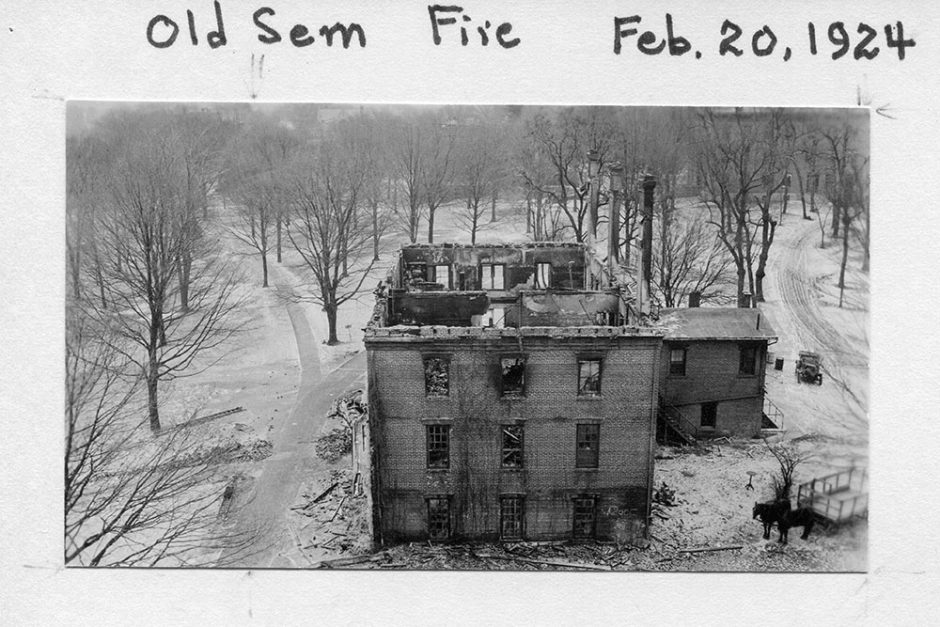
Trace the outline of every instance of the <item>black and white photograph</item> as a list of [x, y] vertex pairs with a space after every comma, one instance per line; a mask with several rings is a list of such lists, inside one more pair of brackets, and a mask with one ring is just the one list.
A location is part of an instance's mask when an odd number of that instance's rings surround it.
[[408, 0], [162, 0], [83, 3], [38, 1], [5, 5], [0, 26], [0, 208], [0, 418], [0, 614], [3, 624], [344, 625], [700, 624], [707, 625], [919, 625], [939, 622], [940, 555], [933, 548], [940, 490], [933, 467], [940, 434], [936, 364], [940, 222], [933, 217], [932, 185], [940, 166], [938, 8], [905, 0], [656, 2], [492, 0], [439, 4]]
[[867, 566], [869, 341], [869, 113], [866, 109], [201, 103], [68, 102], [67, 106], [65, 552], [66, 566], [527, 570], [863, 572]]

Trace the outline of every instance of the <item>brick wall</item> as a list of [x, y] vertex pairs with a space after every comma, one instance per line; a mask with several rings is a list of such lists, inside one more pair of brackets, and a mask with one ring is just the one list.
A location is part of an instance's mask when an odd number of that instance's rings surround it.
[[[570, 538], [572, 526], [572, 497], [589, 494], [596, 498], [597, 538], [612, 539], [628, 520], [646, 522], [651, 477], [653, 425], [660, 359], [660, 338], [630, 336], [615, 338], [524, 338], [521, 346], [516, 338], [447, 340], [416, 338], [409, 342], [368, 341], [370, 409], [375, 461], [376, 530], [386, 542], [426, 536], [426, 496], [450, 495], [452, 529], [455, 536], [486, 538], [499, 536], [499, 495], [517, 494], [525, 497], [525, 537], [531, 539]], [[499, 356], [526, 356], [525, 397], [508, 400], [500, 396]], [[575, 469], [576, 423], [593, 422], [600, 425], [599, 468]], [[450, 468], [444, 471], [426, 469], [426, 424], [447, 424], [450, 429]], [[450, 392], [446, 398], [430, 398], [425, 395], [423, 360], [423, 355], [450, 356]], [[524, 469], [501, 469], [501, 428], [503, 424], [524, 424]], [[596, 398], [578, 396], [578, 356], [602, 358], [601, 396]]]
[[[756, 435], [760, 431], [765, 365], [766, 345], [762, 345], [758, 353], [755, 375], [750, 376], [739, 374], [740, 345], [734, 341], [665, 342], [662, 353], [661, 378], [661, 393], [666, 403], [675, 406], [690, 420], [699, 424], [702, 403], [718, 402], [715, 430], [703, 430], [697, 435], [734, 435], [748, 437]], [[669, 351], [673, 345], [686, 347], [686, 370], [684, 376], [669, 374]]]

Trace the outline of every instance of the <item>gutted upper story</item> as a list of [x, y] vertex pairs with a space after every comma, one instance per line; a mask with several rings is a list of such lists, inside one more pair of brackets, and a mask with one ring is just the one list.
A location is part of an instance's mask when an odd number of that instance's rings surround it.
[[372, 328], [403, 326], [489, 327], [500, 328], [545, 327], [622, 326], [630, 319], [626, 282], [617, 279], [580, 244], [550, 242], [509, 245], [486, 245], [468, 246], [453, 244], [428, 245], [417, 244], [404, 247], [389, 273], [388, 282], [372, 322]]

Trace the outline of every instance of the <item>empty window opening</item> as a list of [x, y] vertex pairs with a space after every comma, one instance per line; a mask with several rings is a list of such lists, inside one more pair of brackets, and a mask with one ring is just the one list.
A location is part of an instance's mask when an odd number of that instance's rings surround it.
[[431, 277], [428, 279], [441, 285], [446, 289], [450, 289], [450, 265], [435, 265], [430, 268], [431, 272]]
[[577, 468], [597, 468], [599, 457], [599, 424], [577, 424], [576, 465]]
[[424, 358], [424, 368], [426, 392], [427, 396], [449, 396], [449, 359], [440, 357]]
[[717, 410], [717, 403], [713, 402], [701, 404], [700, 426], [707, 428], [716, 428]]
[[502, 468], [522, 468], [524, 460], [523, 445], [524, 433], [524, 429], [522, 425], [505, 425], [501, 427], [502, 441]]
[[520, 496], [505, 496], [500, 498], [500, 523], [501, 537], [504, 539], [521, 539], [523, 535], [524, 505], [524, 498]]
[[756, 366], [758, 351], [757, 346], [749, 345], [740, 346], [739, 375], [754, 375], [756, 372]]
[[551, 287], [551, 280], [552, 268], [551, 263], [546, 263], [541, 262], [536, 263], [535, 280], [535, 287], [545, 289]]
[[503, 328], [505, 327], [506, 307], [497, 306], [491, 306], [483, 316], [482, 319], [482, 327]]
[[686, 373], [686, 366], [687, 352], [685, 348], [681, 347], [670, 348], [669, 359], [669, 374], [684, 376]]
[[427, 467], [430, 469], [445, 469], [449, 468], [449, 441], [450, 429], [449, 425], [426, 425], [427, 451]]
[[481, 289], [504, 290], [504, 264], [481, 264]]
[[501, 358], [502, 390], [502, 396], [520, 396], [524, 394], [525, 372], [525, 359], [520, 357]]
[[428, 535], [430, 539], [447, 539], [450, 535], [450, 505], [448, 497], [435, 497], [427, 499], [427, 513]]
[[596, 396], [601, 394], [601, 359], [585, 359], [578, 362], [579, 370], [579, 383], [578, 394], [584, 396]]
[[595, 499], [592, 497], [580, 497], [573, 500], [573, 536], [576, 538], [593, 538], [595, 534]]

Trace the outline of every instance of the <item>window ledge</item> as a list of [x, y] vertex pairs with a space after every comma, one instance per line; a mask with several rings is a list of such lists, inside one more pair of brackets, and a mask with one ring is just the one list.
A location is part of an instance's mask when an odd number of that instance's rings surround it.
[[446, 473], [450, 471], [450, 468], [426, 468], [426, 472], [431, 473]]
[[523, 467], [505, 467], [501, 466], [500, 469], [502, 472], [517, 473], [523, 472], [526, 469]]
[[597, 472], [601, 469], [598, 467], [576, 467], [575, 470], [577, 472]]
[[578, 401], [599, 401], [604, 400], [603, 394], [589, 395], [584, 395], [580, 394], [576, 397]]

